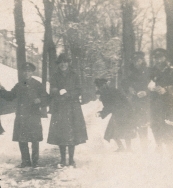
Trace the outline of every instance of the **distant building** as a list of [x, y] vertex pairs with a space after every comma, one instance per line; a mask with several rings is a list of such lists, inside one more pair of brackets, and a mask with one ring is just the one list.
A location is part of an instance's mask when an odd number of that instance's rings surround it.
[[[4, 64], [15, 69], [17, 69], [17, 64], [16, 51], [17, 47], [15, 37], [13, 32], [5, 30], [0, 30], [0, 63]], [[42, 58], [38, 51], [38, 48], [34, 47], [34, 45], [32, 44], [28, 46], [26, 46], [26, 61], [28, 62], [32, 62], [37, 68], [35, 74], [37, 76], [41, 77], [42, 71]]]

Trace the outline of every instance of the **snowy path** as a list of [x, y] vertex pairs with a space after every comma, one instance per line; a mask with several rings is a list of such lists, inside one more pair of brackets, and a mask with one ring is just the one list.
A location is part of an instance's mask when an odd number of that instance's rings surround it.
[[109, 118], [108, 116], [104, 121], [94, 115], [101, 106], [101, 105], [97, 100], [82, 107], [86, 118], [89, 139], [87, 143], [77, 147], [75, 157], [77, 165], [76, 169], [66, 167], [63, 171], [56, 168], [59, 160], [59, 152], [57, 147], [46, 144], [47, 133], [48, 131], [49, 119], [43, 119], [44, 140], [40, 145], [41, 154], [40, 155], [40, 167], [36, 169], [28, 168], [20, 170], [14, 167], [20, 162], [20, 155], [17, 143], [11, 141], [13, 124], [14, 118], [14, 114], [3, 116], [1, 116], [3, 126], [6, 132], [3, 136], [0, 136], [1, 149], [0, 154], [0, 160], [1, 184], [2, 188], [11, 187], [21, 188], [36, 187], [43, 187], [84, 188], [144, 188], [173, 188], [173, 163], [166, 154], [162, 156], [157, 155], [152, 152], [154, 144], [152, 139], [152, 135], [150, 135], [151, 143], [149, 154], [142, 155], [139, 150], [139, 143], [137, 138], [133, 142], [134, 153], [115, 153], [116, 147], [115, 142], [108, 143], [103, 140], [104, 131]]

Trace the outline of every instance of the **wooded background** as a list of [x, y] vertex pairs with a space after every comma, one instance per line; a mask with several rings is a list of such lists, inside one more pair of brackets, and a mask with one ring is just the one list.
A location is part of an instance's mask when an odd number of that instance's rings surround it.
[[[40, 18], [40, 22], [44, 27], [44, 34], [42, 54], [42, 83], [46, 88], [46, 83], [54, 72], [55, 70], [55, 61], [60, 52], [65, 52], [72, 60], [72, 68], [79, 74], [82, 91], [83, 104], [95, 98], [94, 78], [103, 77], [109, 79], [113, 87], [119, 87], [121, 80], [128, 76], [130, 72], [130, 65], [133, 60], [133, 53], [136, 51], [143, 51], [145, 52], [148, 65], [152, 67], [152, 59], [150, 55], [152, 50], [158, 47], [167, 49], [169, 61], [173, 63], [173, 0], [164, 0], [159, 7], [155, 7], [152, 0], [149, 1], [149, 5], [143, 8], [139, 5], [139, 1], [135, 0], [43, 0], [44, 10], [41, 9], [34, 1], [30, 0], [31, 6], [34, 6]], [[26, 62], [25, 47], [25, 21], [23, 18], [22, 0], [14, 0], [15, 33], [17, 46], [17, 65], [19, 74], [19, 81], [21, 78], [21, 65]], [[160, 35], [155, 32], [155, 25], [161, 21], [158, 13], [164, 9], [165, 10], [167, 34], [165, 35]]]

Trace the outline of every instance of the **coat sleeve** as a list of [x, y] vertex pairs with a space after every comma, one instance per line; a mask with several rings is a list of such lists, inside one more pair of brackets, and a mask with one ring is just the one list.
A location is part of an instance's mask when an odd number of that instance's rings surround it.
[[50, 101], [50, 96], [49, 95], [44, 88], [42, 84], [39, 83], [39, 88], [38, 86], [39, 90], [39, 95], [41, 102], [41, 107], [45, 107], [49, 105]]
[[101, 112], [100, 110], [100, 115], [102, 119], [103, 119], [111, 113], [112, 113], [109, 107], [105, 105], [102, 110]]
[[101, 102], [102, 100], [103, 107], [102, 112], [101, 110], [100, 114], [103, 119], [108, 115], [113, 112], [114, 101], [111, 94], [109, 92], [109, 95], [101, 95], [100, 98]]
[[5, 100], [10, 101], [14, 100], [17, 96], [17, 90], [19, 86], [17, 83], [12, 89], [11, 91], [6, 91], [8, 90], [2, 89], [0, 91], [0, 96], [5, 99]]

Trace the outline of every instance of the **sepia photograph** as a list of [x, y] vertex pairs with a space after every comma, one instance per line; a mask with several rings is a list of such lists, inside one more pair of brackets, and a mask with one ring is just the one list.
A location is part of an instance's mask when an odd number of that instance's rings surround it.
[[0, 188], [173, 188], [173, 0], [0, 0]]

